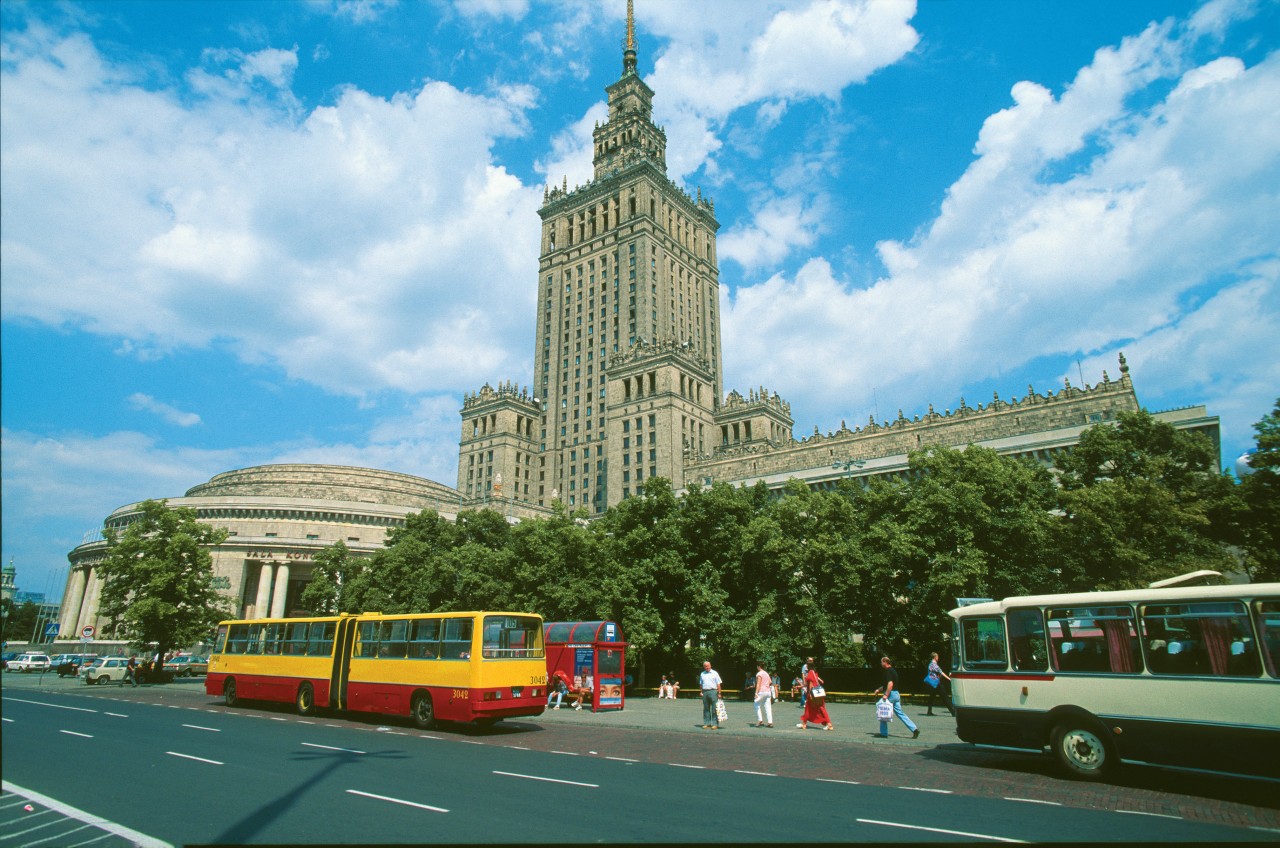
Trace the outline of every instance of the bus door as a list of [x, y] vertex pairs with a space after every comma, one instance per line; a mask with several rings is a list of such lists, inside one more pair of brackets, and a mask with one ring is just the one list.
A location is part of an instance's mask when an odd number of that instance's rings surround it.
[[344, 616], [338, 620], [334, 646], [334, 660], [331, 671], [330, 696], [330, 706], [337, 709], [347, 709], [347, 688], [349, 677], [351, 656], [356, 633], [356, 618], [352, 616]]

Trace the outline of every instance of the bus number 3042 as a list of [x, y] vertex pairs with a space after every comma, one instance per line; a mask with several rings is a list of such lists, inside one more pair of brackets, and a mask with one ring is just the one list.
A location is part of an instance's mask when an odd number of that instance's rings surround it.
[[545, 685], [547, 680], [546, 675], [540, 675], [536, 676], [530, 676], [530, 685]]

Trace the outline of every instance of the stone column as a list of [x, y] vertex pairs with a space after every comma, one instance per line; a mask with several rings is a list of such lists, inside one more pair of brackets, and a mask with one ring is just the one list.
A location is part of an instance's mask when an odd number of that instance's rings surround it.
[[61, 636], [74, 631], [73, 635], [78, 636], [80, 629], [79, 621], [86, 585], [86, 575], [88, 565], [72, 569], [64, 596], [59, 625]]
[[268, 616], [271, 593], [272, 579], [275, 569], [274, 564], [264, 560], [261, 564], [261, 570], [253, 617], [259, 618]]
[[290, 566], [286, 563], [281, 563], [277, 569], [277, 576], [271, 604], [270, 616], [274, 618], [283, 618], [286, 614], [286, 598], [288, 589]]
[[88, 571], [87, 578], [88, 587], [87, 592], [87, 600], [83, 605], [79, 621], [77, 625], [77, 630], [87, 624], [94, 625], [96, 630], [101, 630], [101, 623], [99, 619], [99, 607], [100, 595], [103, 582], [95, 566]]

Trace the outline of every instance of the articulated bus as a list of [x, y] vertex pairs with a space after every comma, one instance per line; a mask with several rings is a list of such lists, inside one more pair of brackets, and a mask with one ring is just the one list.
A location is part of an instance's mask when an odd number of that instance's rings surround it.
[[537, 614], [502, 612], [458, 612], [448, 613], [384, 615], [380, 613], [346, 614], [324, 617], [227, 621], [219, 624], [205, 684], [206, 692], [232, 706], [242, 699], [293, 703], [301, 716], [322, 708], [411, 716], [418, 728], [429, 728], [438, 720], [490, 725], [503, 718], [540, 715], [545, 710], [546, 674], [542, 620]]
[[1047, 747], [1072, 777], [1095, 780], [1106, 777], [1120, 761], [1206, 770], [1278, 779], [1280, 768], [1280, 583], [1168, 588], [1019, 597], [964, 606], [951, 611], [954, 628], [952, 674], [958, 736], [966, 742], [1043, 751]]

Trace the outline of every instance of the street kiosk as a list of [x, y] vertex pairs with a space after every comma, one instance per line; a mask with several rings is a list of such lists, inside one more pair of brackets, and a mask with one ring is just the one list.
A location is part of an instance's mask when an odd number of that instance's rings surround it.
[[549, 682], [556, 676], [562, 676], [573, 691], [582, 688], [589, 679], [592, 711], [619, 710], [625, 706], [625, 655], [628, 645], [618, 624], [610, 621], [544, 622], [544, 642]]

